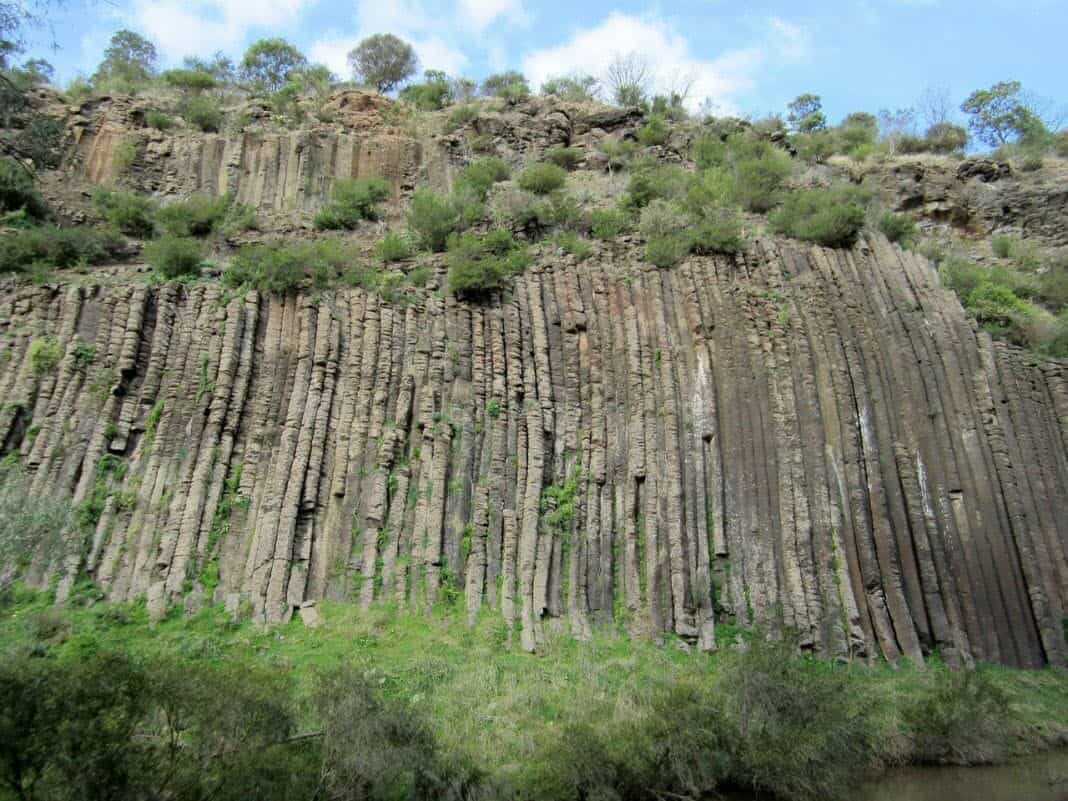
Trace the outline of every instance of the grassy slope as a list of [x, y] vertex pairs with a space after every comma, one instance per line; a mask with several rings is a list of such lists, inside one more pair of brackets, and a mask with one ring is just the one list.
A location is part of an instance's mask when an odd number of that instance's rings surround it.
[[[118, 649], [142, 656], [168, 655], [187, 660], [227, 660], [274, 669], [290, 677], [302, 693], [310, 687], [316, 670], [348, 662], [359, 666], [390, 697], [407, 701], [428, 714], [444, 747], [459, 751], [490, 772], [521, 777], [534, 757], [557, 738], [561, 725], [581, 721], [608, 733], [644, 714], [649, 700], [665, 685], [708, 682], [716, 669], [718, 656], [688, 652], [670, 640], [662, 644], [629, 640], [612, 630], [600, 630], [592, 642], [578, 643], [562, 632], [551, 637], [542, 652], [533, 656], [508, 646], [508, 633], [497, 615], [487, 615], [473, 628], [466, 627], [459, 609], [438, 608], [426, 616], [400, 613], [385, 606], [362, 612], [353, 605], [322, 603], [325, 626], [309, 630], [298, 620], [270, 629], [230, 622], [221, 607], [208, 607], [188, 620], [176, 612], [158, 626], [149, 626], [143, 605], [96, 604], [53, 610], [45, 593], [20, 592], [0, 608], [0, 654], [35, 649], [57, 659], [76, 659], [98, 650]], [[1016, 724], [1005, 735], [1011, 750], [1020, 753], [1068, 740], [1068, 672], [1054, 669], [1028, 673], [985, 664], [980, 669], [1008, 696]], [[899, 712], [907, 700], [922, 690], [928, 675], [906, 666], [842, 664], [807, 658], [808, 670], [846, 672], [851, 688], [874, 712], [876, 750], [885, 764], [907, 759], [910, 744]], [[719, 629], [721, 645], [731, 632]], [[930, 671], [944, 670], [935, 660]]]

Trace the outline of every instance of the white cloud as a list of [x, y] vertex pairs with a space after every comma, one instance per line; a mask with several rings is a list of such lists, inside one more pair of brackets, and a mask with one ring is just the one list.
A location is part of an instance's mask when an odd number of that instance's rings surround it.
[[[563, 44], [530, 52], [523, 58], [523, 69], [535, 88], [550, 77], [574, 72], [603, 77], [615, 55], [635, 54], [645, 60], [654, 72], [653, 92], [666, 93], [686, 83], [691, 83], [687, 104], [695, 109], [707, 101], [723, 113], [737, 112], [737, 96], [755, 86], [755, 72], [766, 60], [770, 42], [726, 51], [713, 59], [703, 59], [693, 54], [687, 39], [666, 21], [656, 17], [640, 17], [614, 12], [593, 28], [578, 32]], [[771, 37], [784, 53], [799, 54], [804, 29], [780, 19], [771, 21]]]
[[172, 60], [185, 55], [210, 53], [216, 50], [236, 50], [243, 44], [250, 30], [257, 28], [279, 28], [296, 21], [301, 11], [312, 0], [135, 0], [132, 9], [133, 23], [156, 43], [165, 59]]
[[529, 22], [529, 18], [520, 0], [458, 0], [458, 10], [469, 26], [473, 28], [476, 32], [480, 32], [500, 18], [506, 19], [514, 25], [524, 25]]

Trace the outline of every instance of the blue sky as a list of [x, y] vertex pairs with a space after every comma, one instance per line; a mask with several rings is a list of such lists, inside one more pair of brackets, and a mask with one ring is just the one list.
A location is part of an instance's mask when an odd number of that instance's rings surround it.
[[186, 54], [206, 55], [220, 48], [237, 59], [250, 41], [267, 36], [283, 36], [342, 75], [345, 71], [345, 54], [363, 35], [393, 31], [415, 44], [422, 66], [478, 78], [498, 69], [517, 68], [529, 74], [535, 87], [548, 75], [577, 71], [600, 75], [615, 53], [639, 52], [655, 69], [662, 89], [684, 81], [692, 84], [691, 103], [707, 98], [722, 110], [757, 115], [782, 108], [795, 95], [808, 90], [820, 94], [832, 122], [850, 111], [911, 106], [927, 85], [947, 86], [957, 104], [973, 89], [1013, 77], [1034, 93], [1064, 104], [1068, 99], [1064, 78], [1068, 73], [1068, 0], [877, 0], [786, 2], [767, 0], [678, 0], [661, 4], [562, 0], [202, 0], [67, 0], [64, 8], [51, 16], [60, 49], [50, 53], [39, 35], [29, 52], [51, 59], [62, 83], [80, 72], [92, 72], [113, 30], [127, 26], [157, 42], [163, 66], [175, 64]]

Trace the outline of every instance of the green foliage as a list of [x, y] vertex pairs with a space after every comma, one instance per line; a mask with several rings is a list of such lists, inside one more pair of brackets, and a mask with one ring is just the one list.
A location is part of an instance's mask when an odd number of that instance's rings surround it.
[[58, 268], [68, 268], [80, 263], [91, 264], [101, 263], [115, 257], [122, 247], [121, 238], [116, 234], [87, 227], [66, 228], [54, 226], [42, 226], [15, 231], [0, 237], [0, 272], [25, 272], [35, 265], [45, 265]]
[[145, 261], [161, 276], [166, 280], [198, 276], [204, 259], [203, 245], [196, 239], [168, 234], [156, 240], [146, 243], [144, 250]]
[[570, 102], [583, 103], [595, 102], [598, 98], [599, 92], [598, 80], [591, 75], [574, 74], [569, 76], [551, 77], [542, 84], [540, 93], [546, 96], [554, 96]]
[[158, 205], [149, 197], [135, 193], [111, 190], [100, 188], [93, 193], [93, 203], [96, 210], [105, 220], [123, 233], [143, 239], [151, 237], [155, 230], [155, 217]]
[[453, 108], [448, 115], [446, 126], [449, 130], [455, 130], [465, 126], [476, 119], [479, 114], [478, 106], [473, 103], [464, 103]]
[[217, 84], [217, 79], [210, 71], [199, 69], [171, 69], [162, 73], [161, 78], [167, 85], [185, 92], [196, 94], [215, 88]]
[[1044, 127], [1024, 98], [1020, 81], [1004, 81], [996, 83], [987, 89], [974, 91], [962, 104], [961, 110], [969, 115], [969, 126], [976, 138], [983, 143], [993, 147], [1004, 145], [1013, 140], [1034, 133], [1036, 129]]
[[315, 217], [315, 226], [321, 229], [354, 229], [361, 220], [377, 220], [377, 205], [387, 198], [390, 190], [388, 182], [380, 178], [358, 178], [356, 179], [337, 179], [332, 189], [330, 199]]
[[584, 153], [580, 148], [572, 147], [559, 146], [551, 149], [545, 154], [545, 159], [549, 162], [569, 171], [575, 168], [584, 158]]
[[621, 209], [610, 208], [608, 209], [596, 209], [591, 214], [591, 233], [595, 238], [603, 240], [612, 240], [628, 230], [630, 223], [628, 215]]
[[745, 246], [741, 221], [738, 214], [733, 209], [722, 207], [713, 207], [704, 210], [700, 216], [693, 220], [688, 231], [690, 251], [702, 255], [710, 255], [715, 253], [732, 254], [744, 250]]
[[48, 207], [35, 188], [32, 175], [12, 159], [0, 159], [0, 212], [7, 213], [23, 211], [30, 218], [36, 220], [44, 219], [48, 214]]
[[157, 54], [155, 46], [143, 37], [131, 31], [124, 29], [116, 32], [111, 38], [103, 59], [92, 79], [95, 86], [105, 91], [135, 93], [154, 77]]
[[1006, 757], [1004, 723], [1009, 714], [1007, 697], [991, 680], [985, 670], [950, 672], [943, 669], [930, 671], [925, 678], [921, 690], [911, 698], [902, 711], [903, 719], [910, 732], [912, 743], [912, 758], [918, 762], [932, 764], [972, 764], [989, 762]]
[[57, 367], [63, 355], [63, 350], [57, 339], [51, 336], [36, 339], [31, 342], [28, 349], [28, 357], [34, 373], [41, 375], [51, 372]]
[[647, 240], [644, 250], [645, 260], [658, 267], [665, 268], [676, 266], [690, 251], [690, 243], [688, 238], [680, 232], [653, 238]]
[[457, 180], [458, 187], [469, 189], [474, 196], [480, 201], [484, 201], [495, 183], [507, 180], [510, 175], [510, 168], [502, 159], [490, 157], [478, 160], [471, 163], [464, 167]]
[[561, 248], [567, 253], [573, 256], [579, 261], [583, 261], [591, 255], [593, 249], [591, 244], [586, 240], [578, 236], [575, 232], [569, 231], [565, 231], [558, 236], [557, 240]]
[[452, 84], [444, 72], [433, 70], [426, 70], [424, 74], [424, 82], [406, 86], [399, 94], [400, 99], [412, 104], [418, 109], [429, 111], [439, 110], [451, 104], [453, 100]]
[[161, 111], [153, 109], [146, 112], [145, 119], [146, 125], [151, 128], [161, 131], [166, 131], [171, 129], [174, 125], [174, 119], [167, 114]]
[[276, 241], [271, 243], [247, 245], [241, 248], [224, 271], [222, 278], [226, 285], [236, 288], [252, 288], [264, 292], [282, 295], [296, 290], [310, 281], [313, 286], [324, 288], [333, 284], [343, 272], [358, 263], [360, 257], [353, 247], [337, 240], [291, 241]]
[[481, 94], [488, 96], [499, 97], [512, 104], [522, 101], [530, 95], [530, 89], [526, 77], [517, 71], [507, 71], [493, 74], [484, 79], [481, 85]]
[[670, 132], [663, 116], [656, 114], [651, 114], [646, 117], [644, 124], [637, 130], [637, 136], [639, 143], [643, 146], [647, 147], [655, 145], [661, 145], [667, 142]]
[[821, 98], [817, 95], [806, 93], [799, 96], [788, 104], [788, 110], [787, 121], [795, 132], [805, 134], [824, 129], [826, 125], [826, 118], [822, 111], [822, 105]]
[[527, 191], [542, 195], [555, 191], [563, 187], [566, 182], [566, 171], [555, 164], [543, 162], [539, 162], [528, 165], [519, 176], [518, 183], [521, 188]]
[[385, 262], [393, 262], [405, 260], [411, 256], [413, 252], [412, 245], [408, 237], [396, 232], [388, 232], [376, 246], [376, 255]]
[[467, 298], [482, 298], [504, 287], [510, 277], [524, 271], [529, 263], [530, 258], [524, 247], [515, 241], [510, 231], [502, 229], [495, 229], [480, 237], [474, 234], [454, 234], [448, 238], [448, 285], [451, 293]]
[[598, 142], [598, 147], [608, 160], [607, 167], [610, 172], [625, 169], [631, 162], [638, 146], [634, 141], [610, 136], [602, 139]]
[[685, 190], [687, 174], [680, 167], [658, 164], [653, 161], [643, 160], [634, 163], [631, 167], [631, 172], [624, 201], [631, 209], [641, 209], [656, 199], [668, 199], [680, 196]]
[[925, 147], [933, 153], [954, 153], [964, 151], [968, 144], [969, 138], [967, 130], [962, 126], [946, 122], [936, 124], [929, 127], [924, 136]]
[[700, 169], [700, 173], [689, 190], [691, 205], [720, 204], [737, 204], [750, 211], [763, 213], [777, 205], [782, 188], [793, 169], [787, 154], [771, 143], [747, 133], [732, 133], [723, 138], [714, 134], [698, 138], [693, 147], [693, 155]]
[[448, 237], [460, 227], [460, 210], [452, 198], [437, 194], [426, 188], [416, 190], [410, 204], [407, 221], [410, 229], [417, 237], [422, 248], [435, 252], [441, 252], [446, 249]]
[[903, 247], [910, 247], [915, 241], [917, 234], [917, 227], [914, 220], [908, 215], [889, 212], [885, 212], [878, 218], [878, 229], [892, 242], [899, 244]]
[[191, 125], [204, 132], [218, 132], [222, 127], [224, 116], [218, 99], [207, 95], [192, 95], [182, 99], [178, 105], [178, 113]]
[[770, 222], [773, 229], [790, 237], [831, 247], [848, 247], [854, 242], [863, 224], [868, 196], [865, 191], [853, 186], [839, 186], [826, 189], [803, 190], [790, 193], [785, 198], [781, 207], [770, 216]]
[[295, 47], [282, 38], [259, 39], [247, 49], [239, 65], [241, 79], [248, 83], [253, 92], [260, 94], [272, 94], [282, 89], [289, 77], [290, 73], [304, 66], [307, 62], [303, 54]]
[[182, 237], [187, 236], [204, 237], [219, 229], [227, 217], [231, 204], [230, 196], [226, 195], [215, 197], [199, 194], [189, 196], [184, 200], [172, 203], [161, 207], [156, 214], [156, 220], [163, 232], [170, 235]]
[[415, 73], [418, 61], [412, 46], [395, 35], [386, 33], [373, 35], [360, 41], [356, 47], [348, 53], [347, 57], [355, 78], [383, 93], [392, 90]]
[[72, 350], [75, 368], [84, 372], [96, 360], [96, 348], [76, 338]]

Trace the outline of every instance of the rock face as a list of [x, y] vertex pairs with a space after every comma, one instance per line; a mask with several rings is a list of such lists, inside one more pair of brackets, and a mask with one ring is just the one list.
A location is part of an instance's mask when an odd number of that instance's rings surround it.
[[[844, 252], [762, 242], [742, 258], [692, 258], [670, 272], [650, 268], [623, 245], [581, 264], [541, 262], [516, 281], [513, 293], [479, 306], [427, 291], [404, 306], [356, 290], [295, 297], [227, 296], [216, 286], [17, 288], [0, 294], [0, 436], [33, 472], [37, 492], [69, 492], [100, 515], [86, 543], [65, 566], [33, 568], [36, 579], [58, 570], [61, 594], [86, 570], [116, 599], [146, 597], [153, 614], [207, 594], [237, 615], [280, 622], [317, 599], [390, 600], [417, 610], [440, 601], [464, 604], [470, 616], [500, 614], [525, 648], [536, 649], [550, 625], [566, 625], [578, 638], [613, 620], [638, 636], [670, 631], [713, 649], [718, 624], [727, 620], [797, 631], [803, 644], [827, 655], [922, 659], [934, 648], [955, 664], [983, 658], [1026, 667], [1066, 663], [1063, 620], [1068, 583], [1068, 364], [1036, 360], [975, 330], [927, 262], [876, 237]], [[65, 354], [54, 371], [34, 372], [29, 345], [43, 335], [55, 335]]]

